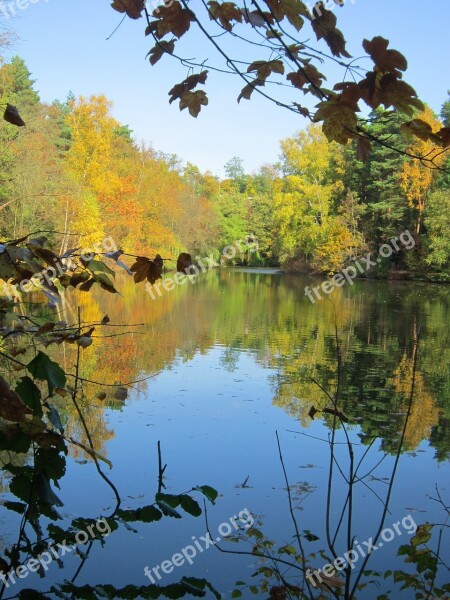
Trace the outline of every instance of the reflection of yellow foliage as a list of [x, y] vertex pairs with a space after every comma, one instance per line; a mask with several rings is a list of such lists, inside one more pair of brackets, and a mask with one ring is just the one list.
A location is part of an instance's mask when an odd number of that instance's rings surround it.
[[[197, 353], [206, 353], [216, 344], [250, 353], [258, 364], [277, 371], [285, 385], [276, 382], [273, 403], [308, 427], [311, 423], [308, 413], [312, 405], [320, 410], [329, 404], [327, 398], [309, 378], [314, 377], [332, 395], [336, 386], [336, 366], [334, 328], [337, 314], [342, 361], [345, 370], [359, 360], [358, 353], [369, 353], [383, 346], [383, 356], [389, 352], [389, 341], [396, 343], [391, 331], [392, 315], [377, 304], [380, 329], [362, 326], [370, 317], [374, 307], [372, 290], [364, 288], [356, 294], [344, 288], [336, 289], [330, 297], [314, 305], [304, 296], [305, 278], [286, 277], [282, 286], [276, 276], [258, 275], [220, 270], [199, 277], [195, 285], [188, 284], [161, 295], [152, 301], [143, 284], [136, 286], [132, 278], [117, 275], [116, 285], [122, 296], [109, 294], [95, 286], [88, 295], [71, 290], [66, 293], [66, 313], [59, 316], [72, 324], [77, 320], [77, 306], [81, 305], [83, 322], [100, 321], [105, 314], [109, 315], [112, 324], [135, 324], [128, 328], [101, 326], [96, 327], [94, 344], [82, 352], [81, 374], [83, 378], [111, 384], [130, 382], [169, 368], [178, 357], [187, 362]], [[417, 376], [416, 396], [406, 442], [408, 447], [412, 447], [429, 436], [430, 428], [438, 422], [438, 411], [434, 399], [425, 388], [424, 378], [420, 372]], [[90, 428], [94, 433], [94, 446], [100, 452], [111, 435], [105, 424], [102, 405], [107, 406], [109, 401], [96, 399], [97, 392], [106, 392], [109, 399], [113, 394], [109, 388], [84, 384], [86, 411]], [[400, 365], [385, 387], [393, 388], [400, 397], [403, 411], [409, 395], [411, 368], [404, 356]], [[60, 356], [53, 356], [71, 373], [76, 360], [76, 346], [66, 344], [59, 348]], [[70, 415], [70, 429], [78, 440], [86, 441], [77, 416], [68, 399], [60, 402]], [[137, 385], [142, 391], [153, 386], [151, 381]], [[342, 388], [343, 401], [353, 396]], [[377, 420], [369, 416], [369, 425], [377, 426]], [[435, 312], [438, 324], [445, 316]], [[124, 333], [118, 337], [104, 337]], [[315, 280], [308, 280], [311, 287]]]
[[[423, 374], [416, 370], [415, 379], [414, 396], [411, 411], [405, 436], [405, 448], [410, 450], [415, 448], [420, 444], [423, 439], [429, 439], [432, 427], [439, 421], [439, 409], [435, 400], [431, 393], [427, 391]], [[404, 352], [402, 359], [391, 380], [391, 382], [396, 392], [404, 396], [403, 409], [406, 410], [408, 405], [411, 388], [413, 372], [412, 359], [411, 361]]]
[[[105, 421], [104, 409], [99, 400], [95, 398], [87, 400], [79, 400], [79, 405], [81, 410], [94, 446], [95, 451], [102, 455], [106, 456], [105, 447], [106, 442], [114, 438], [114, 432], [109, 430]], [[66, 437], [72, 437], [86, 446], [90, 447], [88, 438], [73, 403], [67, 403], [66, 408], [66, 412], [68, 416], [65, 433]], [[89, 460], [92, 458], [87, 455], [76, 445], [71, 445], [71, 454], [76, 458], [83, 456]]]

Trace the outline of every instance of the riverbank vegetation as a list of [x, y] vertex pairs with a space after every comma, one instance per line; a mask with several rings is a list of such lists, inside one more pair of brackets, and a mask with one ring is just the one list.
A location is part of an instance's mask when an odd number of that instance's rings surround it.
[[[223, 180], [174, 155], [164, 154], [134, 138], [132, 130], [112, 117], [112, 103], [102, 95], [85, 98], [70, 93], [64, 102], [42, 103], [24, 60], [16, 56], [0, 67], [1, 102], [17, 105], [28, 127], [18, 129], [5, 121], [0, 124], [1, 153], [0, 158], [0, 233], [3, 239], [16, 239], [33, 230], [60, 231], [63, 235], [49, 240], [65, 252], [71, 240], [87, 248], [110, 235], [120, 247], [144, 254], [189, 252], [194, 256], [212, 253], [217, 257], [226, 245], [251, 233], [258, 237], [259, 253], [238, 260], [250, 260], [252, 266], [281, 266], [291, 271], [330, 275], [408, 229], [415, 238], [413, 250], [401, 249], [363, 275], [371, 277], [426, 279], [445, 282], [450, 279], [450, 248], [447, 235], [450, 210], [450, 180], [448, 174], [407, 157], [407, 153], [422, 155], [433, 151], [432, 142], [415, 138], [399, 138], [406, 155], [376, 143], [368, 157], [362, 157], [355, 141], [344, 146], [328, 141], [317, 123], [280, 142], [280, 162], [265, 165], [251, 175], [245, 172], [243, 160], [234, 156], [226, 165]], [[373, 110], [368, 126], [376, 138], [388, 140], [407, 119], [394, 111]], [[439, 118], [428, 106], [416, 115], [434, 131], [450, 125], [450, 100], [445, 101]], [[444, 168], [450, 164], [445, 152], [435, 160]]]

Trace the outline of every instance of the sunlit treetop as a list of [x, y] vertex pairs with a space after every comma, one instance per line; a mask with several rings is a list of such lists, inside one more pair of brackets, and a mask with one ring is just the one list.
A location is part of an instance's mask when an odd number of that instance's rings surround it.
[[[380, 36], [361, 41], [366, 56], [353, 60], [346, 48], [346, 40], [338, 27], [336, 13], [324, 7], [330, 3], [317, 2], [312, 8], [300, 0], [252, 0], [241, 5], [231, 2], [176, 0], [162, 3], [151, 12], [143, 0], [113, 0], [111, 7], [132, 19], [144, 17], [147, 23], [145, 32], [154, 42], [147, 55], [154, 66], [166, 53], [192, 69], [192, 74], [171, 88], [169, 102], [179, 101], [180, 111], [186, 108], [194, 118], [209, 101], [206, 91], [197, 87], [206, 84], [210, 70], [234, 74], [244, 82], [236, 100], [250, 100], [255, 92], [279, 106], [321, 124], [328, 139], [345, 145], [349, 140], [357, 140], [359, 158], [366, 159], [370, 152], [373, 140], [405, 154], [391, 139], [376, 138], [367, 128], [368, 120], [361, 117], [359, 112], [380, 108], [401, 112], [411, 119], [401, 132], [431, 142], [443, 151], [450, 146], [450, 128], [444, 126], [434, 132], [427, 123], [415, 117], [425, 107], [413, 88], [402, 79], [408, 61], [399, 51], [389, 48], [389, 41]], [[223, 60], [222, 64], [212, 65], [209, 60], [188, 59], [177, 53], [179, 40], [196, 32], [203, 34]], [[343, 79], [330, 89], [326, 87], [326, 76], [321, 72], [327, 62], [334, 61], [342, 68]], [[441, 168], [435, 161], [436, 152], [431, 157], [408, 154], [433, 168]], [[313, 108], [303, 105], [299, 99], [299, 91], [313, 99]], [[253, 58], [246, 61], [242, 57], [245, 45]], [[317, 42], [314, 46], [305, 41], [310, 36], [311, 30]], [[368, 56], [373, 64], [373, 69], [363, 68], [359, 63], [366, 65]], [[335, 4], [342, 7], [346, 0], [334, 0]]]

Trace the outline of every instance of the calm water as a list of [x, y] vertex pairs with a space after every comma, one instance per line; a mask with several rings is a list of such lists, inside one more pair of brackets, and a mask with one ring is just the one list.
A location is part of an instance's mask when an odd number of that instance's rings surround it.
[[[308, 552], [326, 548], [325, 523], [331, 414], [309, 416], [310, 409], [329, 407], [325, 393], [312, 380], [333, 395], [337, 382], [335, 331], [336, 323], [342, 359], [340, 410], [349, 419], [348, 432], [354, 442], [357, 461], [373, 442], [359, 473], [368, 477], [354, 488], [354, 534], [360, 542], [375, 534], [396, 452], [411, 390], [413, 341], [419, 335], [419, 356], [412, 409], [385, 524], [389, 526], [410, 514], [417, 524], [427, 521], [443, 522], [443, 510], [430, 496], [436, 497], [436, 486], [449, 505], [450, 399], [449, 288], [398, 282], [359, 282], [334, 292], [330, 299], [313, 304], [304, 296], [304, 285], [315, 285], [313, 280], [271, 272], [234, 269], [214, 271], [153, 301], [142, 286], [136, 287], [126, 278], [117, 283], [123, 297], [102, 293], [69, 295], [60, 315], [72, 323], [76, 318], [76, 306], [81, 305], [83, 321], [99, 321], [108, 313], [111, 324], [131, 327], [97, 327], [95, 344], [83, 352], [81, 374], [85, 379], [112, 384], [152, 378], [135, 385], [125, 402], [112, 398], [111, 388], [86, 384], [83, 407], [96, 449], [113, 463], [112, 471], [103, 465], [122, 497], [121, 509], [135, 509], [153, 503], [158, 486], [158, 440], [161, 444], [167, 494], [177, 494], [206, 483], [221, 492], [215, 505], [208, 505], [209, 528], [215, 538], [221, 525], [246, 508], [267, 536], [280, 545], [293, 543], [293, 533], [284, 478], [275, 436], [278, 431], [300, 529], [312, 531], [320, 539], [308, 544]], [[52, 584], [74, 579], [78, 585], [108, 583], [118, 587], [149, 584], [143, 568], [157, 566], [206, 533], [205, 519], [183, 515], [182, 519], [165, 518], [158, 523], [123, 523], [101, 543], [94, 543], [86, 560], [73, 554], [51, 564], [43, 580], [36, 572], [4, 591], [3, 598], [14, 597], [23, 587], [49, 591]], [[114, 495], [80, 449], [67, 457], [66, 471], [57, 494], [65, 505], [58, 509], [61, 528], [78, 516], [97, 518], [114, 510]], [[252, 557], [222, 554], [212, 547], [197, 555], [192, 564], [176, 568], [157, 583], [166, 585], [186, 577], [204, 577], [228, 599], [238, 579], [249, 583], [257, 561]], [[369, 568], [384, 570], [393, 566], [398, 546], [409, 541], [407, 531], [374, 553]], [[1, 546], [5, 550], [17, 541], [21, 515], [2, 510]], [[68, 434], [86, 441], [75, 412], [67, 400], [56, 401]], [[347, 488], [337, 471], [333, 488], [332, 522], [337, 524]], [[337, 433], [337, 460], [348, 465], [342, 428]], [[69, 346], [58, 357], [72, 373], [76, 357]], [[251, 550], [252, 543], [224, 543], [224, 549]], [[376, 598], [384, 587], [365, 590], [360, 598]], [[7, 492], [8, 480], [0, 480], [3, 500], [17, 500]], [[327, 562], [318, 555], [311, 565], [319, 569]], [[441, 552], [448, 557], [450, 552], [447, 535]], [[338, 538], [338, 555], [345, 551], [343, 539]], [[104, 390], [108, 397], [102, 401], [96, 395]], [[243, 597], [256, 597], [245, 591]]]

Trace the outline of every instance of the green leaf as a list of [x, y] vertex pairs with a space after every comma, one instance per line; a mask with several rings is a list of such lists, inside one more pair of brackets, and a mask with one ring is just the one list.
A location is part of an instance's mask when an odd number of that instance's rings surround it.
[[161, 500], [157, 502], [158, 505], [161, 509], [164, 515], [179, 519], [181, 516], [179, 512], [177, 511], [166, 502], [163, 500]]
[[[114, 294], [118, 293], [109, 277], [104, 273], [100, 272], [101, 273], [96, 273], [94, 276], [95, 281], [99, 283], [103, 289], [109, 292]], [[82, 285], [80, 288], [81, 289]]]
[[54, 505], [59, 507], [63, 506], [63, 503], [53, 491], [51, 488], [50, 482], [46, 474], [42, 470], [37, 475], [35, 488], [38, 496], [41, 501], [53, 506]]
[[19, 382], [15, 390], [16, 392], [28, 407], [33, 410], [33, 415], [37, 416], [42, 417], [43, 414], [41, 404], [41, 394], [39, 389], [29, 377], [23, 377]]
[[183, 577], [180, 582], [185, 588], [188, 592], [195, 596], [200, 597], [204, 597], [205, 587], [205, 581], [196, 580], [193, 578], [187, 578]]
[[297, 550], [292, 546], [290, 545], [286, 545], [284, 546], [279, 548], [279, 553], [282, 554], [296, 555], [297, 554]]
[[9, 488], [10, 492], [28, 505], [30, 498], [31, 485], [32, 485], [31, 481], [24, 475], [18, 475], [12, 478]]
[[62, 424], [60, 416], [56, 408], [50, 403], [46, 403], [45, 405], [49, 410], [48, 417], [53, 426], [57, 429], [63, 434], [64, 432], [64, 428]]
[[409, 555], [413, 550], [411, 546], [409, 545], [401, 545], [398, 550], [397, 553], [398, 556], [407, 555]]
[[158, 505], [161, 509], [165, 516], [169, 516], [175, 518], [182, 518], [178, 511], [174, 510], [181, 504], [181, 496], [168, 494], [158, 493], [155, 498]]
[[311, 542], [319, 540], [319, 537], [312, 533], [308, 530], [304, 530], [304, 538]]
[[259, 540], [259, 539], [263, 539], [264, 537], [263, 533], [259, 530], [253, 527], [252, 527], [247, 530], [246, 534], [251, 537], [254, 537]]
[[147, 506], [134, 510], [124, 510], [120, 509], [117, 514], [123, 521], [128, 522], [139, 522], [148, 523], [158, 521], [163, 517], [162, 513], [156, 507], [152, 506]]
[[180, 498], [180, 504], [184, 511], [193, 516], [197, 517], [201, 515], [202, 511], [199, 505], [193, 498], [188, 495], [181, 495]]
[[40, 351], [39, 351], [36, 357], [28, 364], [27, 369], [35, 379], [47, 381], [50, 396], [52, 397], [55, 387], [64, 388], [66, 384], [66, 375], [59, 365], [51, 360], [47, 355]]
[[17, 453], [27, 453], [31, 444], [31, 438], [22, 431], [18, 425], [7, 425], [5, 424], [0, 427], [0, 450], [4, 450]]
[[16, 512], [20, 514], [24, 514], [27, 508], [27, 504], [22, 503], [18, 502], [6, 501], [2, 505], [9, 510]]
[[218, 493], [215, 489], [207, 485], [203, 485], [205, 486], [198, 486], [194, 488], [194, 491], [197, 491], [201, 493], [213, 504], [215, 504], [215, 502], [219, 494]]
[[115, 272], [104, 263], [101, 261], [93, 259], [87, 264], [87, 268], [94, 274], [99, 273], [103, 273], [107, 275], [111, 275], [115, 278]]
[[415, 536], [410, 541], [411, 545], [415, 547], [419, 545], [424, 544], [430, 540], [432, 536], [430, 532], [424, 531], [420, 531], [418, 530]]

